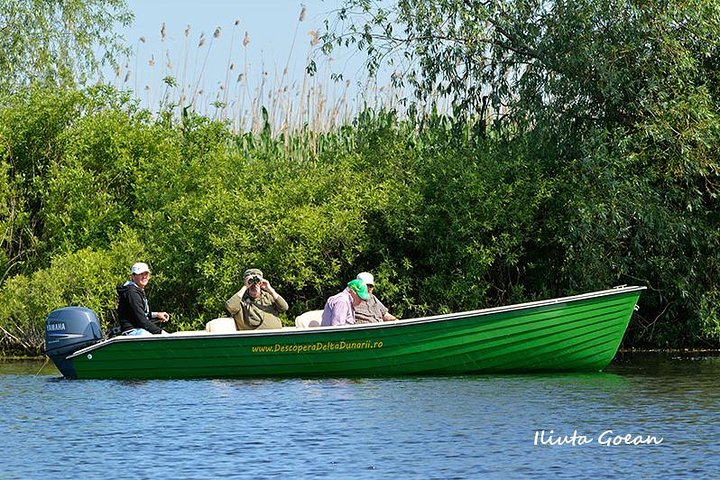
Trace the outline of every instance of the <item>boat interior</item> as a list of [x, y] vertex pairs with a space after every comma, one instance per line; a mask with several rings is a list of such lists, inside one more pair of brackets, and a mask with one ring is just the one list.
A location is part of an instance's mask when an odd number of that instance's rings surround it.
[[[219, 317], [207, 322], [204, 331], [177, 331], [171, 335], [195, 335], [199, 333], [205, 333], [224, 334], [242, 332], [252, 332], [256, 330], [237, 330], [233, 317]], [[312, 310], [304, 313], [295, 318], [295, 327], [283, 327], [283, 330], [290, 330], [314, 328], [321, 326], [322, 310]]]

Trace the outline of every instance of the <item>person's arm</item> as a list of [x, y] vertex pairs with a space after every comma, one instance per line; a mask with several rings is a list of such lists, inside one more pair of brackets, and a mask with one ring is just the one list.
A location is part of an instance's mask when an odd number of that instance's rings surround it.
[[156, 319], [162, 323], [166, 323], [169, 319], [170, 317], [169, 313], [162, 311], [164, 312], [151, 312], [151, 317], [152, 319]]
[[382, 320], [385, 321], [390, 321], [397, 320], [397, 318], [391, 314], [390, 315], [389, 311], [380, 300], [376, 298], [376, 300], [378, 304], [381, 315]]
[[333, 306], [331, 300], [332, 299], [328, 299], [325, 304], [321, 318], [320, 326], [331, 326]]
[[397, 320], [397, 317], [396, 317], [388, 312], [386, 312], [383, 316], [383, 321], [392, 321]]
[[349, 323], [345, 320], [349, 317], [352, 317], [352, 307], [347, 302], [339, 301], [335, 303], [332, 314], [331, 323], [332, 326], [343, 325]]
[[288, 310], [289, 306], [285, 299], [281, 296], [278, 294], [273, 295], [273, 297], [275, 304], [276, 309], [277, 307], [278, 312], [284, 312]]
[[352, 307], [336, 296], [333, 296], [328, 299], [323, 310], [321, 325], [324, 326], [332, 326], [343, 325], [347, 322], [345, 320], [351, 312], [347, 311]]
[[277, 293], [266, 279], [261, 283], [261, 287], [265, 290], [272, 296], [274, 304], [278, 311], [279, 312], [283, 312], [287, 311], [289, 307], [285, 299]]

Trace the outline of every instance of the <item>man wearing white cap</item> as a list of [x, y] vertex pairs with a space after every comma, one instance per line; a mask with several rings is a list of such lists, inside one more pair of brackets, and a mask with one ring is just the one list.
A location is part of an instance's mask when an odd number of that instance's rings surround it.
[[132, 265], [130, 279], [122, 285], [117, 287], [118, 297], [118, 313], [121, 329], [123, 335], [136, 335], [167, 334], [164, 330], [156, 325], [152, 320], [156, 320], [162, 323], [169, 321], [169, 314], [165, 312], [151, 312], [149, 306], [145, 290], [150, 278], [150, 271], [147, 263], [139, 262]]
[[356, 323], [375, 323], [379, 322], [397, 320], [373, 293], [374, 285], [374, 279], [373, 275], [367, 272], [362, 272], [356, 276], [360, 280], [367, 286], [369, 296], [368, 300], [359, 305], [355, 309]]

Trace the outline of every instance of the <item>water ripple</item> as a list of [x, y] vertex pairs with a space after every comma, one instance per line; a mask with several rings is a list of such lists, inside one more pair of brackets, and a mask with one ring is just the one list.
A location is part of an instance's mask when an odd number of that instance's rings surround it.
[[[51, 478], [105, 479], [110, 478], [272, 478], [291, 475], [300, 478], [440, 479], [621, 476], [632, 472], [642, 478], [700, 477], [711, 478], [720, 473], [717, 414], [720, 404], [717, 386], [720, 358], [712, 356], [698, 359], [663, 357], [660, 363], [643, 359], [617, 362], [607, 373], [589, 374], [302, 380], [90, 381], [58, 380], [56, 374], [39, 376], [17, 371], [0, 371], [0, 429], [5, 455], [1, 479]], [[602, 445], [600, 435], [612, 429], [608, 437], [628, 435], [663, 438], [660, 445]], [[584, 445], [534, 444], [539, 431], [555, 439], [577, 435], [592, 440]]]

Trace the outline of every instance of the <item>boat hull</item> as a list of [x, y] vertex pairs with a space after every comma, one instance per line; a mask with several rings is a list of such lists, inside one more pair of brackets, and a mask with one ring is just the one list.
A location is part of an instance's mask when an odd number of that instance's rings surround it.
[[72, 368], [63, 372], [64, 376], [92, 379], [234, 378], [249, 377], [341, 377], [559, 371], [599, 371], [606, 367], [615, 356], [643, 287], [624, 287], [616, 289], [519, 305], [408, 320], [344, 327], [329, 327], [256, 331], [216, 334], [204, 332], [142, 337], [114, 337], [78, 351], [64, 359]]

